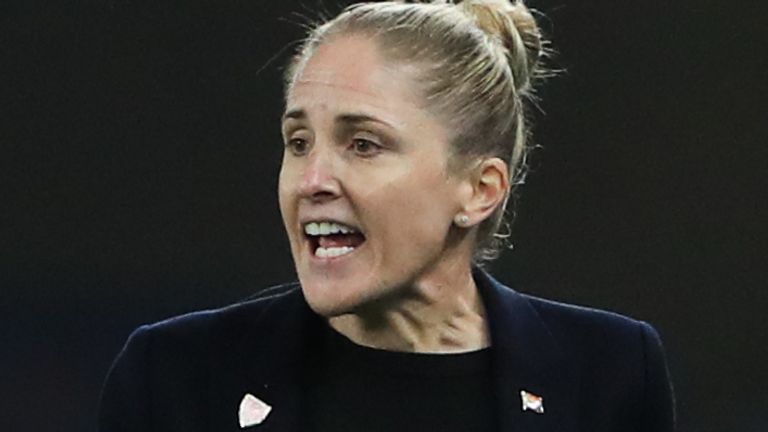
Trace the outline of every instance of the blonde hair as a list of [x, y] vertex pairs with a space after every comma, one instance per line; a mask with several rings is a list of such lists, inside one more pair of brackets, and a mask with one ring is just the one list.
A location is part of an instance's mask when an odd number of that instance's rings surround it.
[[[356, 34], [369, 36], [378, 43], [386, 59], [416, 65], [416, 79], [428, 108], [442, 117], [453, 131], [451, 164], [454, 168], [485, 157], [498, 157], [508, 163], [511, 187], [524, 183], [525, 162], [529, 147], [525, 100], [532, 95], [534, 79], [542, 75], [540, 60], [545, 50], [540, 30], [530, 11], [521, 1], [497, 0], [468, 0], [457, 2], [436, 0], [429, 3], [380, 2], [353, 4], [335, 18], [314, 28], [302, 45], [286, 72], [286, 94], [290, 89], [296, 75], [320, 45], [334, 36]], [[505, 200], [479, 227], [474, 259], [477, 263], [497, 258], [507, 236], [498, 232], [505, 225], [504, 213], [511, 190], [507, 192]]]

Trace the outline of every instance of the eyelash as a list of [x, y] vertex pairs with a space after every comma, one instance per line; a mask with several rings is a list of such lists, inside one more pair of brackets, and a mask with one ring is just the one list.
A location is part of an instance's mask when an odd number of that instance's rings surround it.
[[[290, 151], [294, 156], [300, 156], [306, 153], [308, 145], [307, 141], [301, 138], [293, 138], [288, 140], [285, 144], [286, 150]], [[297, 149], [298, 145], [303, 147], [301, 150]]]
[[[362, 138], [357, 138], [352, 140], [352, 148], [355, 152], [357, 154], [363, 157], [371, 157], [377, 155], [382, 150], [382, 146], [374, 141]], [[373, 149], [369, 151], [358, 151], [358, 144], [363, 143], [369, 146]]]
[[[380, 153], [383, 148], [383, 146], [372, 140], [361, 138], [353, 138], [350, 146], [351, 150], [361, 157], [372, 157]], [[301, 156], [306, 154], [308, 144], [306, 140], [301, 138], [294, 138], [287, 140], [285, 145], [286, 149], [291, 152], [295, 156]], [[359, 151], [358, 145], [360, 144], [368, 145], [372, 148], [368, 151]]]

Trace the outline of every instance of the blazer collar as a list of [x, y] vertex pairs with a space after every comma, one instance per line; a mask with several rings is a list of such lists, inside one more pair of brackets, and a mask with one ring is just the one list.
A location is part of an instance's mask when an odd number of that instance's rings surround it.
[[[568, 431], [574, 418], [574, 399], [575, 383], [568, 359], [528, 297], [506, 287], [481, 269], [475, 268], [473, 275], [484, 303], [491, 333], [494, 380], [500, 431]], [[308, 306], [298, 284], [283, 293], [276, 295], [259, 317], [255, 317], [241, 343], [247, 347], [231, 366], [231, 372], [241, 371], [240, 380], [246, 376], [249, 390], [275, 407], [266, 422], [255, 430], [261, 432], [303, 430], [300, 422], [302, 407], [301, 395], [305, 394], [307, 373], [312, 368], [313, 354], [318, 351], [319, 331], [325, 323]], [[544, 398], [544, 414], [538, 414], [529, 410], [523, 412], [521, 394], [523, 390]], [[268, 345], [269, 352], [262, 351]]]
[[[572, 371], [559, 343], [554, 337], [528, 297], [508, 288], [480, 269], [475, 269], [473, 275], [485, 306], [491, 335], [499, 424], [501, 431], [566, 431], [573, 420], [573, 398], [574, 384]], [[544, 398], [544, 414], [539, 414], [529, 410], [524, 410], [520, 391], [525, 391]]]
[[[301, 423], [304, 410], [302, 397], [305, 393], [307, 373], [312, 364], [312, 358], [318, 338], [317, 333], [323, 321], [309, 307], [297, 283], [281, 289], [275, 294], [257, 298], [256, 302], [243, 304], [237, 319], [221, 323], [227, 327], [214, 333], [236, 335], [234, 346], [221, 347], [223, 351], [233, 355], [213, 356], [212, 370], [217, 372], [215, 376], [211, 376], [211, 392], [218, 399], [212, 404], [211, 421], [216, 425], [226, 424], [231, 426], [223, 430], [240, 430], [237, 424], [237, 409], [243, 397], [247, 394], [253, 395], [271, 406], [272, 410], [262, 424], [249, 427], [243, 431], [266, 432], [298, 432], [306, 429]], [[215, 346], [220, 346], [221, 341], [213, 341]]]

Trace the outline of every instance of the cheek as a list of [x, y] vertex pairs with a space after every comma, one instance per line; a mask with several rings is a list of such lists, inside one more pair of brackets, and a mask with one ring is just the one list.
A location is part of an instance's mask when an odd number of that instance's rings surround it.
[[427, 175], [420, 173], [420, 175], [409, 176], [400, 181], [393, 181], [386, 187], [368, 195], [366, 201], [376, 204], [370, 217], [380, 227], [381, 241], [386, 255], [395, 250], [394, 258], [425, 252], [443, 244], [453, 217], [453, 201], [442, 173]]
[[281, 213], [284, 222], [287, 224], [288, 220], [296, 216], [293, 203], [294, 199], [295, 189], [291, 181], [291, 175], [287, 168], [284, 165], [281, 169], [278, 179], [278, 200]]

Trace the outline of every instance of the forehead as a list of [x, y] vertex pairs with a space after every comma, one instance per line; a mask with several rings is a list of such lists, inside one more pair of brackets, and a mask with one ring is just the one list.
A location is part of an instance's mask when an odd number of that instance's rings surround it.
[[315, 83], [333, 85], [343, 85], [351, 89], [364, 91], [376, 87], [380, 82], [381, 69], [388, 69], [386, 64], [375, 44], [370, 38], [356, 35], [336, 37], [319, 45], [303, 67], [296, 76], [295, 84]]
[[421, 110], [420, 99], [407, 65], [390, 63], [382, 56], [374, 41], [368, 37], [360, 35], [335, 37], [319, 46], [304, 65], [298, 71], [287, 96], [287, 110], [311, 108], [305, 105], [319, 104], [327, 107], [327, 103], [331, 101], [335, 104], [349, 105], [343, 109], [356, 108], [350, 105], [363, 105], [356, 107], [386, 111]]

